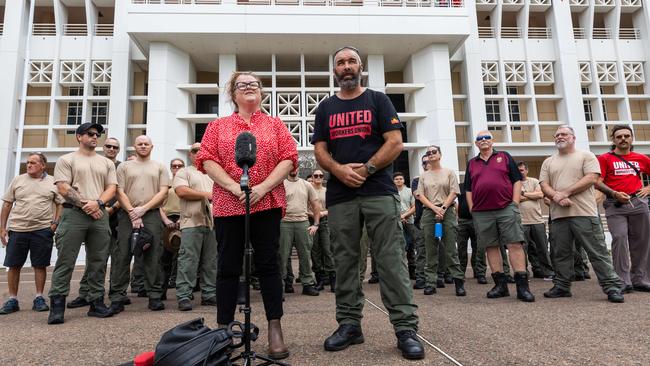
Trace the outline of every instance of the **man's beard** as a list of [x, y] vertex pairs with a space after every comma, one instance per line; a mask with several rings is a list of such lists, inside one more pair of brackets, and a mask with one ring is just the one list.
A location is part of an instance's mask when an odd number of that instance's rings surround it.
[[297, 173], [289, 173], [289, 175], [291, 178], [295, 178], [297, 175]]
[[346, 73], [342, 76], [339, 76], [339, 75], [335, 73], [335, 75], [337, 82], [341, 89], [349, 90], [354, 89], [360, 85], [360, 72], [358, 73], [352, 73], [352, 78], [350, 79], [342, 79], [350, 73]]

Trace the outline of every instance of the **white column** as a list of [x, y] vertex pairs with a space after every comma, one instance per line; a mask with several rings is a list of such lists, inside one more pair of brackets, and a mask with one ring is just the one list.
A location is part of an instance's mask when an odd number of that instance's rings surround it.
[[0, 129], [4, 132], [0, 134], [0, 186], [4, 189], [18, 172], [15, 169], [17, 158], [14, 151], [18, 143], [17, 125], [21, 119], [19, 99], [23, 90], [24, 84], [23, 76], [25, 57], [25, 46], [28, 26], [30, 28], [29, 19], [29, 2], [15, 1], [7, 1], [5, 6], [4, 33], [0, 42], [0, 67], [3, 71], [0, 75]]
[[374, 90], [384, 92], [385, 90], [385, 79], [384, 72], [385, 74], [384, 63], [384, 55], [368, 55], [367, 60], [367, 65], [363, 68], [368, 71], [368, 87]]
[[108, 127], [108, 135], [117, 138], [123, 147], [120, 152], [119, 160], [124, 161], [126, 156], [126, 147], [132, 142], [127, 140], [128, 135], [127, 130], [127, 124], [131, 123], [131, 111], [129, 99], [132, 88], [132, 82], [133, 74], [131, 69], [130, 52], [130, 38], [127, 33], [128, 4], [125, 2], [116, 2], [115, 7], [113, 44], [112, 65], [112, 75], [110, 91]]
[[572, 127], [575, 131], [577, 141], [576, 146], [581, 149], [589, 150], [589, 144], [584, 113], [577, 54], [573, 36], [571, 13], [569, 2], [554, 2], [549, 14], [550, 26], [553, 31], [553, 39], [557, 56], [557, 60], [554, 66], [556, 93], [562, 95], [562, 100], [558, 102], [558, 111], [559, 119]]
[[[417, 121], [407, 122], [409, 140], [428, 145], [432, 144], [439, 145], [442, 151], [442, 165], [451, 169], [458, 171], [455, 129], [453, 107], [452, 88], [448, 46], [444, 44], [433, 44], [412, 55], [407, 63], [404, 73], [404, 81], [408, 83], [420, 83], [426, 85], [421, 89], [413, 92], [408, 101], [407, 109], [414, 112], [427, 114], [425, 118]], [[425, 149], [420, 149], [419, 153], [409, 155], [409, 166], [411, 172], [420, 172], [420, 159]]]
[[185, 83], [193, 83], [195, 79], [195, 71], [189, 55], [183, 51], [166, 42], [151, 42], [149, 56], [149, 87], [147, 115], [147, 135], [152, 139], [154, 147], [152, 154], [152, 158], [166, 165], [173, 158], [185, 158], [187, 154], [177, 149], [188, 148], [192, 130], [187, 122], [177, 119], [177, 114], [189, 112], [191, 105], [191, 98], [176, 86]]
[[224, 117], [233, 113], [233, 106], [227, 91], [228, 82], [233, 72], [237, 71], [236, 60], [236, 55], [232, 54], [219, 54], [219, 86], [220, 90], [219, 97], [219, 116]]

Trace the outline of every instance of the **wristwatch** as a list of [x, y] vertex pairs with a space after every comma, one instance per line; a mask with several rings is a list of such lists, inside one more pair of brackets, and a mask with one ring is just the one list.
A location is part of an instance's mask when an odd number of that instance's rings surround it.
[[448, 209], [447, 208], [447, 207], [443, 205], [443, 206], [440, 207], [444, 210]]
[[364, 165], [366, 168], [369, 175], [370, 175], [374, 174], [377, 170], [376, 166], [372, 163], [369, 161], [364, 164]]
[[100, 208], [105, 208], [106, 206], [104, 202], [100, 199], [99, 199], [95, 202], [97, 202]]
[[58, 227], [59, 222], [56, 220], [52, 220], [51, 223], [51, 225], [57, 225]]

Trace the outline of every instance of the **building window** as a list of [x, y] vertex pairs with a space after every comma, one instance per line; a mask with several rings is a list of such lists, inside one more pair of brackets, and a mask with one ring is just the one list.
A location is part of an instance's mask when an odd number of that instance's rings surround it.
[[[80, 125], [82, 122], [83, 101], [74, 101], [72, 102], [68, 102], [67, 104], [66, 125]], [[83, 96], [83, 87], [70, 87], [68, 91], [69, 96]], [[71, 131], [67, 131], [67, 134], [73, 134], [76, 132], [73, 130]]]
[[604, 121], [608, 121], [607, 107], [605, 101], [603, 100], [601, 100], [603, 115], [603, 117]]
[[591, 93], [590, 92], [589, 87], [583, 87], [582, 86], [581, 91], [583, 95], [587, 95]]
[[496, 122], [501, 120], [500, 114], [499, 101], [493, 100], [487, 100], [485, 101], [486, 111], [486, 116], [487, 122]]
[[[508, 100], [508, 111], [509, 117], [511, 122], [521, 122], [520, 105], [518, 100]], [[518, 91], [517, 87], [507, 87], [507, 93], [510, 95], [517, 95]]]
[[593, 121], [592, 107], [591, 102], [590, 100], [583, 100], [583, 105], [584, 111], [585, 121], [589, 122]]
[[108, 86], [94, 86], [93, 89], [93, 96], [108, 96], [110, 91], [110, 87]]
[[91, 122], [103, 125], [107, 124], [108, 108], [108, 102], [92, 102], [92, 109]]
[[484, 86], [484, 94], [487, 95], [494, 95], [498, 94], [498, 91], [496, 86]]

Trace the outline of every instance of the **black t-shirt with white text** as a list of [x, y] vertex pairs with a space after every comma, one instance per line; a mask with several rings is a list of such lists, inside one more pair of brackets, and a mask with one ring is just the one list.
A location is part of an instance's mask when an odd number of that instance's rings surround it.
[[[354, 163], [366, 163], [381, 147], [385, 141], [382, 135], [387, 132], [403, 128], [394, 107], [388, 97], [383, 93], [367, 89], [359, 96], [350, 100], [344, 100], [334, 96], [324, 100], [319, 104], [315, 118], [315, 129], [311, 144], [321, 141], [327, 142], [328, 149], [334, 160], [341, 164]], [[332, 174], [327, 186], [326, 201], [328, 206], [351, 200], [358, 196], [373, 196], [398, 194], [392, 179], [393, 168], [391, 164], [369, 176], [361, 187], [357, 188], [347, 187]]]

